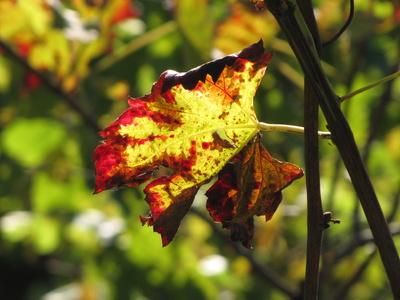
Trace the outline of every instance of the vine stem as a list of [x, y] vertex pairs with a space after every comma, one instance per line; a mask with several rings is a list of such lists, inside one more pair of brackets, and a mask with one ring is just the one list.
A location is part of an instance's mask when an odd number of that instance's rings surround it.
[[295, 16], [296, 4], [291, 1], [286, 0], [269, 0], [264, 2], [269, 11], [273, 14], [287, 38], [302, 68], [305, 75], [308, 79], [327, 121], [329, 129], [332, 133], [332, 138], [336, 145], [341, 155], [361, 204], [373, 235], [390, 283], [394, 299], [400, 299], [400, 262], [398, 253], [375, 191], [362, 159], [349, 124], [339, 106], [339, 100], [332, 88], [328, 79], [320, 64], [317, 56], [309, 44]]
[[357, 90], [350, 93], [344, 96], [340, 97], [340, 102], [342, 102], [351, 98], [370, 89], [387, 82], [396, 78], [400, 76], [400, 71], [396, 72], [383, 78], [375, 82]]
[[[310, 300], [318, 299], [319, 291], [320, 271], [320, 264], [322, 248], [322, 243], [324, 231], [330, 218], [325, 218], [331, 214], [324, 214], [323, 209], [320, 184], [319, 142], [317, 133], [319, 121], [319, 106], [317, 96], [312, 88], [312, 82], [306, 74], [304, 81], [304, 118], [305, 122], [304, 149], [306, 180], [307, 208], [307, 245], [305, 275], [303, 300]], [[296, 0], [299, 11], [296, 16], [303, 23], [302, 27], [310, 46], [318, 59], [320, 57], [322, 45], [314, 13], [312, 0]]]
[[[304, 135], [304, 127], [291, 125], [281, 124], [272, 124], [260, 122], [258, 124], [258, 128], [263, 131], [268, 132], [276, 131], [277, 132], [284, 132], [297, 134]], [[329, 139], [331, 138], [331, 134], [330, 132], [322, 131], [318, 131], [318, 137], [321, 139]]]

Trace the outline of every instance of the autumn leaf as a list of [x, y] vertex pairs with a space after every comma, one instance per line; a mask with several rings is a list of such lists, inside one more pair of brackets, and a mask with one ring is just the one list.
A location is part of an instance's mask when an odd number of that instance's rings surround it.
[[270, 156], [268, 152], [260, 142], [260, 134], [257, 134], [238, 155], [236, 159], [238, 162], [236, 167], [232, 164], [227, 164], [223, 170], [218, 174], [218, 179], [206, 193], [207, 199], [207, 208], [210, 214], [216, 222], [221, 222], [223, 227], [231, 230], [231, 239], [234, 241], [240, 241], [246, 248], [251, 248], [250, 242], [254, 235], [254, 216], [265, 216], [266, 221], [270, 220], [281, 202], [282, 198], [282, 190], [289, 185], [293, 181], [303, 176], [303, 171], [296, 165], [286, 162], [279, 161]]
[[[224, 20], [217, 25], [214, 40], [214, 46], [223, 53], [232, 53], [233, 49], [240, 49], [250, 44], [253, 40], [261, 37], [265, 44], [270, 44], [272, 40], [277, 34], [279, 27], [274, 17], [267, 11], [257, 11], [251, 6], [245, 4], [244, 1], [238, 1], [231, 4], [231, 14]], [[258, 0], [259, 4], [254, 3], [254, 5], [260, 5], [265, 3]]]
[[168, 176], [159, 177], [150, 182], [144, 190], [150, 209], [150, 216], [141, 218], [143, 223], [153, 226], [154, 230], [162, 235], [162, 241], [164, 246], [169, 244], [175, 236], [182, 219], [190, 208], [198, 189], [221, 171], [223, 167], [237, 155], [260, 130], [258, 121], [253, 108], [253, 98], [261, 79], [272, 56], [272, 52], [264, 52], [262, 41], [235, 54], [216, 60], [184, 73], [169, 71], [164, 72], [153, 86], [151, 94], [135, 99], [129, 99], [130, 107], [114, 122], [99, 134], [106, 140], [94, 152], [96, 175], [96, 183], [95, 194], [107, 189], [125, 186], [137, 186], [151, 179], [154, 171], [161, 166], [171, 169], [172, 173]]

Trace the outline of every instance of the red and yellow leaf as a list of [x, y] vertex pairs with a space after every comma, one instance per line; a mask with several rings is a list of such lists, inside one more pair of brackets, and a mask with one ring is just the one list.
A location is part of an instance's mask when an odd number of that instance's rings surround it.
[[211, 188], [207, 191], [206, 196], [208, 197], [207, 208], [214, 221], [222, 223], [223, 227], [231, 229], [231, 239], [234, 241], [241, 241], [245, 247], [251, 248], [250, 242], [254, 235], [254, 229], [253, 216], [265, 216], [266, 221], [270, 220], [281, 202], [282, 198], [282, 190], [286, 187], [293, 181], [303, 176], [303, 171], [296, 165], [286, 162], [279, 161], [270, 156], [267, 151], [260, 142], [260, 135], [256, 135], [253, 139], [239, 154], [237, 158], [239, 162], [236, 170], [233, 164], [227, 164], [225, 168], [219, 173], [218, 179]]
[[172, 170], [171, 176], [156, 179], [145, 188], [146, 198], [151, 210], [149, 218], [142, 218], [143, 222], [153, 225], [155, 230], [163, 235], [163, 245], [167, 245], [173, 238], [183, 217], [189, 208], [199, 187], [219, 172], [259, 131], [258, 122], [253, 107], [253, 97], [272, 55], [271, 51], [265, 53], [261, 41], [235, 54], [206, 64], [183, 74], [170, 71], [164, 72], [153, 86], [151, 94], [135, 99], [129, 99], [130, 108], [99, 134], [106, 139], [95, 151], [94, 156], [96, 172], [96, 183], [95, 194], [107, 189], [123, 186], [137, 186], [151, 179], [153, 171], [161, 165]]

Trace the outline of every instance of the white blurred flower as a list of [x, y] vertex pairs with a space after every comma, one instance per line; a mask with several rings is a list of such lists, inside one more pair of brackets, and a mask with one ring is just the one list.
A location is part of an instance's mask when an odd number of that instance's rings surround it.
[[67, 38], [66, 39], [79, 41], [83, 43], [89, 43], [94, 40], [97, 39], [99, 34], [97, 30], [93, 29], [89, 29], [85, 28], [80, 18], [79, 19], [79, 14], [75, 11], [67, 9], [66, 8], [63, 15], [68, 25], [64, 28], [64, 32]]
[[58, 288], [49, 292], [44, 295], [43, 294], [42, 300], [75, 300], [82, 299], [83, 295], [83, 293], [80, 286], [76, 283], [72, 283]]
[[10, 233], [20, 229], [23, 228], [30, 226], [32, 222], [32, 215], [30, 212], [26, 211], [11, 211], [13, 212], [9, 212], [3, 216], [0, 220], [0, 227], [4, 233]]
[[62, 21], [64, 23], [63, 28], [64, 33], [69, 40], [78, 41], [84, 43], [89, 43], [98, 38], [99, 34], [98, 30], [85, 28], [84, 24], [77, 11], [65, 8], [62, 3], [58, 0], [47, 0], [47, 2], [53, 9], [55, 13]]
[[210, 255], [203, 258], [199, 261], [199, 272], [204, 275], [207, 276], [212, 276], [217, 275], [226, 271], [228, 267], [228, 262], [226, 258], [222, 256], [217, 254], [212, 254], [214, 255]]
[[106, 245], [110, 244], [114, 238], [124, 230], [126, 226], [125, 222], [122, 218], [114, 217], [111, 218], [106, 216], [103, 212], [93, 209], [88, 209], [74, 218], [73, 223], [74, 225], [83, 230], [91, 230], [95, 232], [102, 243]]
[[111, 218], [106, 220], [105, 220], [99, 224], [98, 229], [98, 235], [100, 239], [101, 240], [105, 243], [109, 243], [111, 240], [125, 229], [125, 221], [121, 218]]
[[134, 18], [131, 18], [117, 24], [118, 29], [123, 32], [127, 35], [131, 36], [135, 36], [143, 34], [146, 30], [146, 25], [142, 20]]
[[[87, 299], [87, 287], [84, 287], [84, 285], [77, 283], [71, 283], [59, 287], [55, 289], [50, 291], [42, 296], [41, 300], [76, 300]], [[95, 296], [97, 300], [101, 300], [110, 299], [108, 290], [106, 286], [103, 282], [97, 282], [92, 285], [93, 290], [91, 290], [92, 295], [96, 295]]]

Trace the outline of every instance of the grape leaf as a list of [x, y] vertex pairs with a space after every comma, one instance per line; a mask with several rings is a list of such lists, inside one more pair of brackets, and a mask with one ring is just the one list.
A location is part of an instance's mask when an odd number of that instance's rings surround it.
[[153, 226], [154, 230], [162, 235], [162, 241], [164, 246], [169, 244], [175, 236], [182, 219], [190, 208], [198, 189], [220, 171], [232, 158], [236, 156], [259, 131], [259, 123], [253, 110], [253, 98], [261, 79], [272, 56], [272, 52], [265, 52], [261, 41], [235, 54], [205, 64], [185, 73], [170, 71], [164, 72], [153, 86], [150, 94], [143, 97], [129, 100], [130, 107], [114, 122], [99, 133], [104, 139], [103, 144], [97, 147], [94, 153], [96, 176], [95, 194], [107, 189], [125, 186], [137, 186], [151, 179], [154, 171], [162, 166], [173, 170], [170, 175], [157, 178], [148, 184], [144, 190], [151, 214], [147, 217], [141, 217], [142, 223]]
[[282, 199], [282, 190], [286, 187], [293, 181], [303, 176], [303, 170], [294, 164], [279, 161], [270, 156], [270, 155], [260, 142], [260, 134], [257, 134], [236, 157], [239, 162], [237, 168], [232, 164], [227, 164], [223, 170], [218, 174], [218, 179], [206, 193], [207, 199], [207, 208], [210, 214], [216, 222], [221, 222], [223, 227], [231, 230], [231, 239], [234, 241], [241, 241], [244, 247], [251, 248], [250, 240], [254, 237], [254, 225], [253, 216], [259, 216], [264, 215], [267, 221], [271, 219]]

